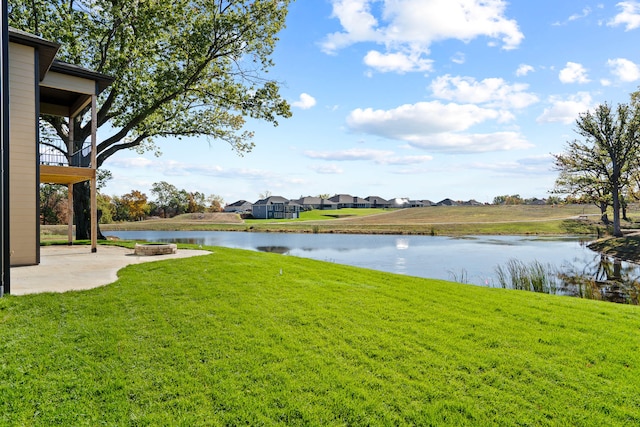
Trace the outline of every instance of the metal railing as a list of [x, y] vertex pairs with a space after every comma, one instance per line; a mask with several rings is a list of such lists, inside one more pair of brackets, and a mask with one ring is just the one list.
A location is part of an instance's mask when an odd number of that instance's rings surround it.
[[41, 165], [61, 166], [84, 167], [86, 168], [91, 167], [91, 146], [87, 145], [75, 152], [69, 157], [66, 152], [66, 147], [59, 146], [48, 143], [46, 144], [40, 144], [39, 155]]

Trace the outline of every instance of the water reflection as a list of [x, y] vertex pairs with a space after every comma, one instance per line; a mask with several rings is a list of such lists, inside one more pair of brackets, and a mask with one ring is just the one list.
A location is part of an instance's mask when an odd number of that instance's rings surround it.
[[[638, 297], [640, 286], [638, 279], [638, 266], [603, 255], [597, 254], [587, 261], [582, 263], [565, 263], [559, 268], [549, 263], [545, 264], [535, 261], [527, 264], [517, 259], [511, 259], [504, 265], [496, 265], [497, 286], [504, 288], [578, 297], [612, 302], [638, 305]], [[578, 269], [578, 265], [584, 266]]]
[[617, 259], [603, 255], [595, 255], [591, 263], [586, 263], [583, 271], [574, 271], [570, 269], [558, 275], [571, 295], [592, 299], [638, 305], [639, 301], [640, 284], [637, 265], [623, 262]]
[[255, 248], [259, 251], [264, 252], [283, 254], [287, 254], [292, 250], [288, 247], [284, 246], [259, 246]]
[[401, 250], [405, 250], [409, 249], [409, 240], [405, 238], [400, 238], [396, 239], [396, 249]]

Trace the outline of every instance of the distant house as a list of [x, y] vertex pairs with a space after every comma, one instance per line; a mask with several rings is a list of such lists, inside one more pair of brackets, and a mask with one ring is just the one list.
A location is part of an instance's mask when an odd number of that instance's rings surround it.
[[238, 213], [251, 212], [252, 208], [252, 204], [249, 202], [245, 200], [240, 200], [228, 205], [224, 208], [224, 212], [233, 213]]
[[345, 194], [341, 194], [339, 195], [335, 195], [329, 199], [337, 204], [338, 209], [347, 208], [370, 208], [371, 204], [368, 200], [358, 197]]
[[259, 200], [252, 205], [252, 214], [254, 218], [263, 219], [295, 219], [299, 218], [302, 206], [295, 202], [280, 196], [271, 196], [267, 198]]
[[307, 196], [294, 201], [303, 207], [304, 210], [313, 210], [311, 209], [326, 210], [337, 209], [337, 204], [332, 201], [327, 199], [323, 199], [319, 197], [315, 197]]
[[525, 204], [530, 205], [546, 205], [548, 200], [544, 199], [532, 198], [534, 199], [527, 200], [525, 203]]
[[410, 207], [409, 200], [406, 198], [395, 198], [390, 200], [390, 207], [395, 208], [405, 208]]
[[370, 203], [370, 207], [373, 208], [389, 208], [392, 204], [387, 200], [377, 196], [369, 196], [364, 200], [366, 200]]
[[449, 198], [446, 198], [437, 203], [436, 206], [458, 206], [458, 203]]

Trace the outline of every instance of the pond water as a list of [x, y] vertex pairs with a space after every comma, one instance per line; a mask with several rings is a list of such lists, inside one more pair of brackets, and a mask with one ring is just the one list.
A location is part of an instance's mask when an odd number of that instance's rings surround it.
[[[303, 257], [407, 275], [456, 281], [484, 286], [505, 287], [505, 278], [497, 270], [508, 271], [507, 266], [515, 260], [526, 266], [533, 264], [544, 266], [554, 277], [549, 292], [563, 294], [582, 295], [596, 292], [598, 299], [609, 299], [637, 303], [635, 292], [637, 280], [640, 276], [640, 267], [634, 264], [615, 262], [587, 248], [588, 241], [583, 237], [471, 236], [458, 237], [387, 235], [318, 234], [197, 231], [109, 231], [108, 235], [128, 240], [140, 240], [152, 242], [186, 243], [272, 252]], [[617, 278], [623, 278], [626, 288], [630, 282], [632, 288], [621, 291], [610, 281]], [[587, 289], [577, 283], [578, 278], [586, 280], [591, 289]]]

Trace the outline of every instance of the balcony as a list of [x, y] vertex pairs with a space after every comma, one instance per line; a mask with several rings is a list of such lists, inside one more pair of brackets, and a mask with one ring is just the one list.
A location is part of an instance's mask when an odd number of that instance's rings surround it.
[[40, 183], [59, 184], [73, 184], [93, 179], [96, 175], [95, 170], [91, 165], [91, 147], [90, 143], [84, 143], [83, 148], [70, 155], [67, 154], [67, 149], [61, 141], [52, 143], [51, 142], [41, 143], [39, 148], [40, 178]]

